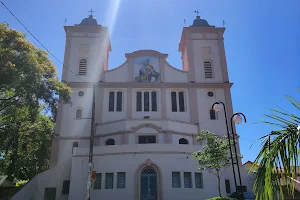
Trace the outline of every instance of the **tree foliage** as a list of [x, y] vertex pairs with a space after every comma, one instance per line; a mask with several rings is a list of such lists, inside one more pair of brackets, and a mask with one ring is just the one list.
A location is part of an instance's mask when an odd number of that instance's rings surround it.
[[25, 39], [25, 35], [15, 30], [9, 28], [8, 24], [0, 24], [0, 142], [0, 173], [7, 174], [12, 181], [13, 178], [22, 179], [29, 179], [38, 173], [48, 168], [51, 143], [51, 135], [53, 131], [56, 109], [58, 102], [66, 103], [70, 103], [70, 88], [59, 80], [54, 66], [45, 51], [39, 49]]
[[54, 115], [55, 113], [57, 104], [59, 100], [69, 103], [70, 99], [69, 94], [71, 89], [61, 82], [59, 80], [56, 71], [55, 66], [53, 65], [46, 52], [36, 47], [25, 39], [25, 35], [16, 30], [10, 29], [7, 24], [0, 24], [0, 114], [4, 113], [6, 108], [13, 106], [19, 107], [26, 106], [30, 109], [30, 113], [32, 116], [36, 115], [39, 110], [41, 100], [46, 106], [45, 108], [50, 110]]
[[280, 128], [260, 138], [262, 141], [262, 147], [257, 157], [251, 170], [258, 172], [256, 178], [254, 185], [254, 190], [259, 199], [267, 199], [271, 200], [276, 199], [284, 199], [283, 194], [283, 185], [286, 185], [291, 195], [294, 191], [294, 183], [293, 179], [295, 179], [297, 175], [297, 166], [299, 166], [300, 142], [300, 126], [299, 128], [300, 120], [299, 114], [300, 108], [300, 103], [293, 97], [285, 95], [287, 99], [295, 109], [294, 113], [290, 113], [281, 109], [271, 109], [272, 114], [264, 115], [270, 120], [262, 122]]
[[222, 174], [221, 170], [229, 166], [230, 166], [230, 157], [228, 152], [229, 150], [229, 146], [227, 136], [219, 137], [208, 131], [201, 131], [201, 132], [197, 138], [197, 141], [201, 142], [205, 141], [206, 143], [203, 147], [203, 149], [193, 153], [193, 157], [198, 160], [199, 169], [202, 170], [208, 170], [215, 175], [218, 179], [218, 184], [219, 196], [223, 196], [221, 195], [220, 184], [220, 179], [222, 175]]

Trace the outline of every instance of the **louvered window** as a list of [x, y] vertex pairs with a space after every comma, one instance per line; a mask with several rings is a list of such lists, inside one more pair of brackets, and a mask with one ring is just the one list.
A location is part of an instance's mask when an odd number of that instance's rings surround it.
[[204, 68], [205, 78], [213, 78], [213, 76], [212, 63], [209, 61], [205, 61], [204, 64]]
[[113, 189], [113, 173], [106, 173], [105, 176], [106, 176], [105, 179], [105, 189]]
[[125, 188], [126, 179], [126, 175], [125, 172], [118, 172], [117, 175], [117, 188]]
[[203, 182], [202, 173], [195, 173], [195, 188], [203, 188]]
[[184, 188], [192, 188], [191, 173], [192, 172], [184, 172]]
[[78, 76], [79, 75], [86, 75], [87, 73], [87, 59], [80, 59], [79, 66]]
[[180, 188], [181, 187], [180, 178], [180, 172], [172, 172], [172, 187], [175, 188]]
[[101, 189], [102, 174], [101, 173], [97, 173], [96, 175], [96, 179], [94, 183], [94, 189]]

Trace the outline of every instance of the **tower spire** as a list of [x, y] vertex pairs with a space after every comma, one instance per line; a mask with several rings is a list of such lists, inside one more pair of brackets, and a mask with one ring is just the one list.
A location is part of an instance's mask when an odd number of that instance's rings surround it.
[[196, 17], [198, 19], [200, 19], [199, 13], [202, 13], [198, 11], [198, 9], [195, 11], [193, 11], [197, 14]]
[[92, 12], [93, 13], [94, 12], [96, 12], [91, 9], [90, 11], [87, 11], [91, 13], [91, 16], [93, 16]]

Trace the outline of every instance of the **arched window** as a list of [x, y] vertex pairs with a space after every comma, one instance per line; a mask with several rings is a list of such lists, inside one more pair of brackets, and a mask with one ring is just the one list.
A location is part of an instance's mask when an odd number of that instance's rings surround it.
[[78, 147], [78, 142], [74, 141], [76, 142], [73, 142], [72, 147], [72, 152], [73, 154], [73, 149], [76, 147]]
[[204, 70], [205, 78], [213, 78], [213, 74], [212, 63], [211, 61], [205, 61], [204, 64]]
[[73, 142], [73, 147], [78, 147], [78, 142]]
[[113, 139], [107, 139], [105, 144], [108, 146], [109, 145], [115, 145], [115, 140]]
[[79, 107], [76, 111], [76, 119], [81, 119], [82, 117], [83, 110], [80, 108]]
[[180, 91], [178, 92], [172, 91], [171, 94], [171, 100], [172, 112], [178, 112], [179, 109], [179, 112], [184, 112], [186, 111], [185, 106], [185, 93], [184, 91]]
[[188, 140], [184, 138], [180, 138], [182, 139], [179, 139], [179, 144], [189, 144]]
[[82, 75], [85, 76], [87, 72], [87, 59], [80, 59], [79, 64], [78, 75]]

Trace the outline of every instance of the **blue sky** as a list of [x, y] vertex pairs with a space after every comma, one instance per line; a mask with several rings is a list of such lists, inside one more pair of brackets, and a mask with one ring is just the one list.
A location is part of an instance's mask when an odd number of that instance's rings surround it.
[[[207, 20], [211, 25], [222, 26], [222, 21], [225, 20], [225, 45], [230, 81], [234, 83], [232, 90], [233, 107], [235, 112], [242, 112], [246, 115], [248, 123], [236, 126], [240, 137], [241, 151], [244, 157], [243, 162], [255, 159], [261, 145], [257, 141], [251, 149], [250, 147], [257, 138], [271, 131], [273, 127], [255, 122], [264, 119], [263, 114], [270, 113], [267, 108], [275, 108], [279, 106], [288, 111], [296, 113], [285, 99], [284, 94], [289, 94], [300, 100], [297, 90], [300, 84], [300, 0], [294, 0], [208, 0], [89, 0], [53, 0], [49, 1], [31, 0], [25, 3], [15, 0], [2, 0], [13, 12], [57, 58], [63, 61], [65, 40], [65, 33], [63, 27], [65, 19], [67, 19], [67, 25], [77, 24], [90, 13], [86, 12], [91, 9], [95, 10], [94, 16], [101, 25], [109, 26], [111, 37], [112, 49], [109, 60], [109, 68], [115, 68], [125, 61], [124, 54], [141, 49], [152, 49], [169, 54], [168, 62], [177, 68], [181, 68], [181, 61], [178, 46], [183, 26], [190, 26], [195, 17], [194, 10], [199, 9], [201, 17]], [[0, 22], [9, 22], [12, 28], [25, 32], [25, 31], [0, 3]], [[26, 39], [41, 47], [28, 33]], [[54, 60], [60, 74], [63, 65]], [[183, 23], [185, 18], [187, 24]]]

